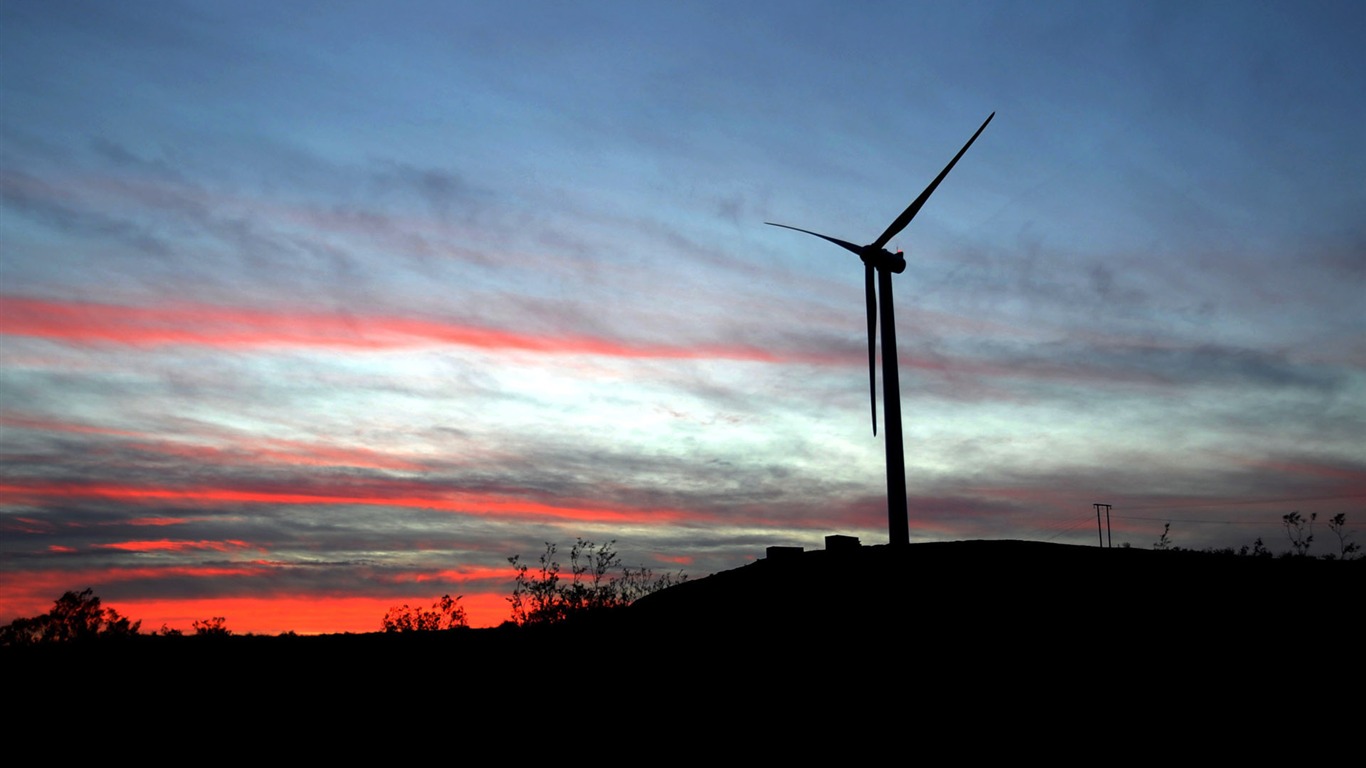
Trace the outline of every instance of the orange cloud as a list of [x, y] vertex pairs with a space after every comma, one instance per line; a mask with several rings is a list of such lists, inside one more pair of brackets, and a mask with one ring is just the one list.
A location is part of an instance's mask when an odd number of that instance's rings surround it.
[[269, 573], [270, 568], [245, 564], [234, 565], [145, 567], [74, 570], [54, 569], [37, 569], [20, 572], [0, 572], [0, 623], [6, 623], [14, 618], [41, 614], [49, 610], [55, 600], [65, 592], [94, 586], [98, 594], [100, 585], [141, 580], [187, 579], [260, 576]]
[[[0, 416], [0, 425], [37, 431], [58, 432], [65, 432], [83, 434], [96, 434], [117, 436], [140, 437], [140, 433], [38, 418], [15, 415]], [[4, 332], [6, 315], [0, 314], [0, 333]]]
[[190, 521], [185, 518], [153, 517], [139, 518], [126, 521], [126, 525], [139, 526], [165, 526], [185, 524]]
[[252, 547], [247, 542], [239, 540], [217, 541], [174, 541], [166, 539], [152, 541], [136, 541], [120, 542], [94, 545], [95, 548], [120, 550], [134, 552], [169, 551], [175, 552], [208, 550], [224, 552]]
[[412, 574], [400, 577], [401, 581], [412, 581], [418, 583], [433, 581], [466, 583], [474, 581], [510, 581], [515, 577], [511, 567], [502, 567], [469, 567], [453, 569], [445, 569], [429, 573]]
[[513, 518], [544, 518], [594, 522], [631, 523], [663, 523], [697, 519], [701, 516], [694, 512], [664, 509], [610, 509], [573, 500], [560, 505], [486, 494], [438, 491], [425, 484], [389, 481], [349, 486], [350, 493], [323, 493], [282, 490], [245, 490], [215, 487], [159, 488], [110, 483], [59, 483], [36, 481], [27, 483], [0, 484], [0, 501], [32, 502], [50, 498], [82, 497], [144, 501], [167, 500], [208, 504], [243, 503], [318, 505], [322, 504], [345, 505], [394, 506], [437, 510], [467, 515]]
[[396, 317], [270, 311], [186, 304], [149, 308], [82, 302], [69, 302], [2, 296], [4, 311], [0, 316], [0, 334], [40, 338], [67, 343], [147, 347], [186, 345], [226, 348], [251, 347], [308, 347], [365, 349], [405, 348], [438, 345], [454, 345], [490, 350], [509, 350], [561, 355], [590, 355], [632, 358], [703, 359], [733, 359], [760, 362], [791, 362], [793, 358], [777, 355], [757, 347], [734, 345], [685, 346], [628, 342], [596, 337], [566, 334], [536, 335], [458, 323]]
[[167, 440], [150, 433], [111, 429], [75, 423], [21, 416], [2, 416], [0, 424], [34, 431], [105, 435], [135, 439], [125, 444], [128, 449], [218, 464], [254, 464], [265, 463], [319, 466], [341, 466], [404, 471], [420, 471], [426, 468], [418, 462], [367, 448], [338, 446], [322, 443], [276, 438], [259, 438], [223, 432], [196, 435], [204, 440], [226, 443], [227, 447], [190, 443], [183, 439]]

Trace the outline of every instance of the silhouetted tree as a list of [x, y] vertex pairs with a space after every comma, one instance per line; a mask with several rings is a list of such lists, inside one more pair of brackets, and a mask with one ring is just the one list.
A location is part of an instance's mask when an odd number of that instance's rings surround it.
[[539, 558], [539, 570], [537, 574], [529, 574], [529, 566], [520, 562], [520, 554], [508, 558], [516, 573], [514, 588], [509, 600], [512, 610], [512, 621], [518, 624], [553, 622], [563, 618], [560, 598], [559, 578], [560, 564], [553, 559], [557, 549], [557, 544], [547, 542], [545, 551]]
[[212, 618], [201, 620], [195, 620], [192, 624], [195, 636], [218, 637], [226, 637], [231, 635], [232, 631], [226, 627], [226, 617], [212, 617]]
[[1249, 551], [1248, 545], [1243, 545], [1237, 554], [1243, 556], [1261, 557], [1265, 558], [1273, 555], [1265, 545], [1262, 538], [1258, 537]]
[[411, 608], [407, 605], [391, 608], [382, 620], [382, 630], [387, 632], [433, 631], [468, 627], [465, 608], [457, 603], [463, 596], [452, 598], [448, 595], [444, 595], [427, 610], [416, 608]]
[[1294, 556], [1305, 557], [1313, 541], [1312, 528], [1317, 517], [1317, 513], [1312, 513], [1307, 520], [1297, 511], [1283, 516], [1283, 523], [1292, 546]]
[[1346, 513], [1339, 513], [1329, 520], [1329, 528], [1337, 536], [1340, 546], [1339, 558], [1344, 559], [1351, 559], [1360, 549], [1360, 544], [1348, 540], [1352, 537], [1345, 530]]
[[516, 573], [513, 593], [508, 599], [511, 605], [513, 622], [520, 625], [558, 622], [573, 616], [594, 611], [625, 607], [641, 597], [687, 580], [683, 572], [655, 577], [651, 570], [643, 567], [636, 569], [624, 566], [614, 548], [615, 540], [601, 546], [578, 537], [570, 553], [570, 575], [568, 580], [561, 579], [561, 564], [555, 560], [558, 545], [548, 542], [535, 572], [516, 555], [508, 558]]
[[35, 617], [17, 619], [10, 624], [0, 628], [0, 645], [17, 646], [50, 643], [88, 642], [99, 639], [129, 638], [138, 633], [141, 622], [132, 622], [112, 609], [101, 607], [100, 599], [94, 595], [91, 588], [78, 592], [68, 591], [55, 601], [53, 611]]
[[1158, 541], [1153, 544], [1153, 549], [1158, 550], [1168, 550], [1172, 548], [1169, 533], [1171, 523], [1167, 522], [1164, 526], [1164, 529]]

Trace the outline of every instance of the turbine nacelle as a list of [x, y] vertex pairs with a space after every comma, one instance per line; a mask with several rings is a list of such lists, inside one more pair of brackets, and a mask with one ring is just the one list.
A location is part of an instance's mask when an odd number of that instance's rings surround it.
[[879, 270], [888, 271], [897, 274], [903, 273], [907, 265], [903, 254], [899, 251], [894, 253], [883, 248], [878, 248], [872, 244], [860, 249], [859, 255], [864, 264]]

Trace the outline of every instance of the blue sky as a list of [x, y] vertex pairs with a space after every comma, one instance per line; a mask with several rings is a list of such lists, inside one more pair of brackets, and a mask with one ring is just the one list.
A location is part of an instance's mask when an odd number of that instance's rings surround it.
[[627, 562], [699, 575], [743, 564], [774, 543], [817, 547], [828, 532], [886, 540], [883, 443], [869, 431], [861, 267], [854, 256], [813, 238], [762, 225], [772, 220], [868, 243], [918, 194], [990, 112], [998, 115], [895, 245], [909, 258], [896, 284], [912, 539], [1018, 538], [1094, 543], [1093, 501], [1114, 504], [1115, 540], [1149, 547], [1168, 520], [1180, 546], [1287, 545], [1279, 518], [1291, 511], [1360, 515], [1366, 492], [1366, 157], [1361, 3], [512, 3], [137, 3], [0, 3], [0, 621], [41, 610], [64, 590], [92, 586], [111, 605], [156, 627], [226, 614], [229, 626], [263, 632], [375, 630], [386, 605], [463, 593], [476, 622], [505, 617], [509, 554], [536, 555], [545, 541], [616, 540]]

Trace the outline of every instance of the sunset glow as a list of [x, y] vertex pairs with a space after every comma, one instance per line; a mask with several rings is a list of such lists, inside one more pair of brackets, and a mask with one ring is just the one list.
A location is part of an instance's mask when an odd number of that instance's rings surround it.
[[830, 533], [887, 541], [885, 430], [870, 422], [863, 267], [855, 255], [767, 220], [870, 243], [919, 193], [988, 113], [997, 115], [909, 227], [888, 244], [908, 259], [894, 286], [911, 540], [1026, 539], [1095, 546], [1097, 502], [1111, 504], [1114, 543], [1149, 548], [1165, 530], [1180, 547], [1289, 546], [1282, 515], [1347, 515], [1349, 530], [1366, 526], [1366, 164], [1361, 39], [1366, 3], [1147, 4], [909, 3], [872, 7], [800, 0], [775, 11], [706, 1], [625, 9], [596, 3], [251, 5], [171, 0], [163, 3], [2, 3], [0, 14], [0, 624], [47, 610], [64, 591], [88, 588], [149, 631], [222, 615], [235, 633], [375, 632], [389, 607], [459, 595], [476, 627], [508, 619], [513, 555], [531, 564], [554, 542], [563, 561], [576, 539], [615, 543], [623, 565], [697, 577], [752, 562], [773, 545], [819, 548]]

